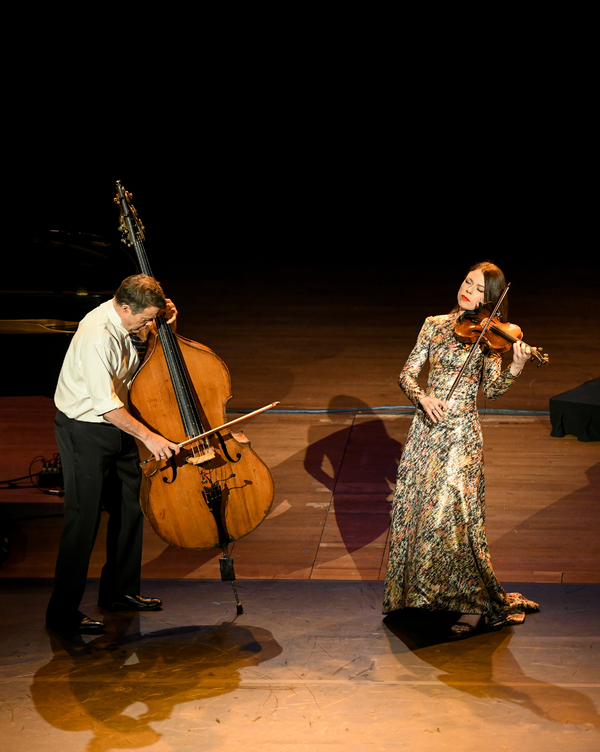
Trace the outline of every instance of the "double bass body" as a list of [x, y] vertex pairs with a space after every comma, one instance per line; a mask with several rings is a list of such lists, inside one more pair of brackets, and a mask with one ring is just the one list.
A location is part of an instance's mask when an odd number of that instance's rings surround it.
[[[140, 502], [145, 515], [158, 535], [169, 544], [182, 548], [199, 549], [222, 547], [244, 536], [258, 526], [270, 510], [274, 493], [272, 477], [268, 469], [241, 434], [228, 431], [184, 448], [169, 460], [155, 461], [144, 446], [140, 444], [140, 455], [144, 472]], [[133, 382], [130, 394], [131, 412], [152, 430], [177, 442], [187, 437], [181, 410], [181, 395], [177, 396], [161, 336], [150, 335], [149, 354]], [[202, 428], [218, 426], [225, 422], [225, 406], [231, 395], [230, 377], [226, 364], [208, 347], [171, 333], [176, 340], [186, 377], [193, 386], [191, 398], [195, 404], [183, 406], [198, 415]]]
[[[234, 580], [233, 564], [227, 555], [228, 544], [246, 535], [259, 525], [269, 512], [274, 496], [273, 482], [270, 472], [242, 434], [226, 428], [225, 408], [232, 395], [230, 377], [225, 363], [208, 347], [175, 334], [162, 316], [156, 319], [157, 331], [149, 336], [148, 353], [131, 386], [129, 397], [131, 413], [149, 428], [183, 447], [179, 453], [167, 460], [157, 461], [144, 445], [139, 444], [143, 475], [140, 503], [145, 515], [155, 531], [167, 543], [181, 548], [200, 549], [219, 547], [223, 550], [222, 578]], [[115, 201], [121, 210], [121, 232], [134, 248], [141, 271], [148, 276], [153, 276], [143, 243], [144, 229], [126, 191], [118, 180]]]

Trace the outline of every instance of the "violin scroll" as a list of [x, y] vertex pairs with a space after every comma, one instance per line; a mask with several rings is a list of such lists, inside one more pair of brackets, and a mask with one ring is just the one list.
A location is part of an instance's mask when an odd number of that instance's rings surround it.
[[543, 352], [543, 348], [539, 347], [539, 348], [532, 347], [531, 349], [532, 353], [531, 362], [537, 359], [538, 361], [538, 367], [544, 365], [548, 365], [549, 361], [549, 355]]

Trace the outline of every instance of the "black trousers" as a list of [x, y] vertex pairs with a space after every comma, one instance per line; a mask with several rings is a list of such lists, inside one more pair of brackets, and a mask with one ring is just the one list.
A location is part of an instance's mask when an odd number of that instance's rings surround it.
[[108, 603], [121, 596], [140, 594], [143, 518], [139, 501], [141, 474], [138, 451], [134, 438], [114, 426], [73, 420], [58, 411], [55, 422], [55, 433], [60, 453], [65, 489], [64, 517], [65, 525], [58, 552], [53, 592], [47, 610], [47, 624], [64, 629], [75, 628], [81, 617], [79, 606], [84, 595], [90, 558], [97, 533], [102, 507], [109, 513], [106, 547], [106, 562], [102, 570], [99, 591], [99, 601]]

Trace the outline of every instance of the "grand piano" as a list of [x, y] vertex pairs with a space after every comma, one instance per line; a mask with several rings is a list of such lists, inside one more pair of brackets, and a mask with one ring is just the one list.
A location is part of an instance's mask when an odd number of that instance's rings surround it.
[[5, 250], [6, 270], [0, 282], [0, 341], [3, 353], [3, 366], [0, 370], [0, 396], [27, 395], [52, 396], [64, 356], [79, 322], [90, 310], [111, 297], [122, 279], [138, 272], [137, 262], [125, 245], [94, 234], [49, 230], [28, 238], [12, 241]]

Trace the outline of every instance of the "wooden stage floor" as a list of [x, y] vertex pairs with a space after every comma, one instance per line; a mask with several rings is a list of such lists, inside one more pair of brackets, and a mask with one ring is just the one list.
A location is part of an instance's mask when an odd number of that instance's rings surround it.
[[[239, 590], [246, 612], [237, 618], [224, 582], [182, 579], [143, 583], [165, 595], [168, 605], [164, 611], [131, 618], [106, 616], [107, 635], [83, 638], [80, 645], [62, 643], [41, 628], [51, 580], [3, 580], [2, 657], [0, 668], [0, 723], [4, 752], [49, 752], [151, 749], [160, 752], [228, 749], [255, 752], [351, 752], [397, 750], [452, 752], [456, 750], [590, 752], [598, 750], [600, 688], [598, 639], [599, 585], [530, 584], [521, 589], [542, 604], [542, 612], [528, 616], [523, 625], [480, 634], [455, 644], [443, 640], [449, 622], [412, 616], [381, 620], [381, 581], [239, 580]], [[82, 607], [91, 614], [95, 609], [97, 581], [91, 581]]]
[[[227, 280], [228, 292], [198, 290], [191, 279], [161, 280], [180, 309], [180, 332], [215, 349], [230, 367], [233, 385], [232, 416], [279, 399], [281, 411], [263, 414], [246, 428], [247, 436], [274, 476], [276, 493], [271, 513], [256, 531], [236, 543], [233, 554], [245, 615], [236, 618], [230, 586], [218, 580], [217, 551], [180, 551], [166, 546], [148, 526], [145, 533], [143, 575], [146, 592], [164, 597], [166, 610], [129, 622], [107, 617], [108, 634], [73, 647], [54, 640], [44, 629], [43, 620], [62, 523], [62, 502], [32, 488], [2, 490], [0, 510], [12, 533], [10, 555], [0, 568], [2, 646], [1, 657], [3, 750], [92, 750], [152, 748], [157, 751], [230, 747], [251, 750], [481, 749], [494, 750], [594, 750], [598, 748], [600, 685], [598, 680], [600, 471], [598, 444], [550, 437], [547, 399], [600, 375], [600, 353], [589, 346], [586, 326], [599, 322], [594, 291], [579, 287], [578, 308], [571, 307], [568, 273], [557, 269], [541, 286], [524, 280], [527, 295], [513, 288], [514, 316], [531, 344], [543, 344], [552, 359], [547, 370], [531, 366], [499, 403], [480, 403], [481, 409], [504, 408], [508, 413], [483, 412], [487, 498], [487, 530], [494, 567], [501, 581], [540, 601], [542, 610], [519, 627], [481, 634], [457, 644], [443, 641], [443, 621], [382, 620], [380, 609], [394, 476], [411, 418], [396, 378], [425, 316], [450, 309], [460, 278], [447, 291], [444, 279], [416, 297], [409, 282], [359, 270], [321, 276], [284, 269], [276, 278], [266, 273], [242, 289], [243, 273]], [[46, 395], [13, 393], [0, 397], [0, 435], [4, 480], [25, 476], [36, 457], [54, 454], [52, 399]], [[101, 529], [92, 561], [84, 611], [96, 616], [95, 587], [103, 561]]]
[[[396, 466], [412, 418], [407, 415], [359, 415], [342, 413], [325, 415], [265, 415], [257, 417], [246, 431], [255, 449], [271, 469], [277, 493], [269, 516], [254, 532], [235, 543], [233, 553], [238, 578], [279, 579], [381, 580], [385, 576], [390, 510]], [[487, 530], [494, 567], [500, 579], [515, 582], [600, 582], [600, 541], [597, 536], [600, 461], [597, 443], [581, 443], [573, 437], [550, 438], [550, 425], [547, 417], [514, 415], [485, 415], [482, 420], [484, 433], [487, 493]], [[62, 524], [62, 501], [44, 496], [34, 488], [4, 492], [3, 514], [13, 522], [11, 555], [0, 569], [0, 577], [52, 577]], [[167, 546], [146, 522], [142, 576], [149, 578], [219, 578], [218, 550], [188, 551]], [[39, 443], [34, 452], [52, 456], [52, 422], [54, 409], [49, 398], [11, 398], [11, 404], [31, 416], [35, 405], [38, 409], [34, 427]], [[105, 513], [92, 558], [89, 576], [98, 578], [104, 561]], [[24, 436], [26, 446], [31, 448], [33, 438]], [[28, 470], [26, 462], [18, 473]]]

